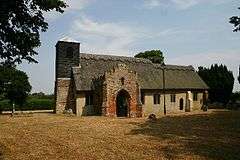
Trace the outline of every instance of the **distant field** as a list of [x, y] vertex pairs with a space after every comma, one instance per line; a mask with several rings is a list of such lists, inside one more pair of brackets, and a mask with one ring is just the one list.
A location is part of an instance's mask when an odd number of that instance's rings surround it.
[[[52, 110], [54, 106], [54, 97], [46, 97], [48, 96], [42, 97], [30, 97], [32, 96], [28, 97], [26, 103], [22, 106], [15, 105], [16, 110], [47, 110]], [[0, 111], [11, 111], [12, 109], [12, 104], [8, 101], [10, 100], [1, 100], [0, 103]]]
[[160, 118], [155, 122], [149, 122], [144, 118], [132, 119], [124, 118], [88, 117], [79, 117], [63, 116], [51, 114], [35, 114], [28, 116], [19, 116], [15, 117], [5, 116], [0, 116], [0, 159], [59, 159], [153, 159], [239, 159], [240, 155], [240, 111], [212, 111], [206, 113], [200, 112], [189, 113], [182, 115], [173, 115]]

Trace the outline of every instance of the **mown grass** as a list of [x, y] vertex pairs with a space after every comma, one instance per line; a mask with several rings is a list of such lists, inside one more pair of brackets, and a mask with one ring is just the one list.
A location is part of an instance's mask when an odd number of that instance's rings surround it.
[[208, 111], [210, 112], [189, 113], [182, 115], [171, 115], [157, 119], [157, 121], [149, 121], [144, 118], [117, 118], [95, 117], [84, 117], [64, 116], [48, 114], [41, 115], [35, 114], [30, 117], [20, 117], [0, 116], [0, 159], [94, 159], [239, 159], [240, 155], [240, 111]]

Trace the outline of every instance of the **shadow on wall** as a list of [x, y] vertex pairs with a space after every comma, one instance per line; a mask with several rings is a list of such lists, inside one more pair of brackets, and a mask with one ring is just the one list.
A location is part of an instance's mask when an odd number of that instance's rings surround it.
[[240, 112], [221, 111], [219, 112], [214, 112], [211, 114], [185, 115], [186, 116], [165, 117], [158, 119], [155, 121], [147, 121], [144, 123], [130, 123], [136, 125], [137, 125], [137, 129], [132, 130], [130, 133], [132, 135], [137, 135], [139, 134], [144, 135], [151, 136], [151, 139], [155, 139], [161, 143], [168, 144], [160, 147], [165, 156], [165, 158], [170, 159], [184, 158], [184, 157], [193, 155], [203, 157], [207, 159], [239, 159], [240, 155]]

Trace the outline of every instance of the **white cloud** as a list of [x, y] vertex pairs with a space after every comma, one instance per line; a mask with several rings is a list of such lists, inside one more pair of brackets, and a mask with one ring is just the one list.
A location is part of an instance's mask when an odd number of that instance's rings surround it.
[[[64, 0], [65, 2], [68, 6], [68, 7], [63, 10], [65, 10], [63, 14], [68, 14], [72, 12], [78, 12], [85, 9], [88, 6], [94, 2], [96, 0]], [[48, 21], [49, 19], [50, 21], [58, 19], [62, 14], [58, 12], [54, 11], [50, 12], [45, 12], [44, 15]]]
[[69, 7], [65, 10], [67, 11], [80, 10], [81, 10], [88, 6], [90, 4], [94, 2], [96, 0], [67, 0], [65, 1]]
[[225, 3], [230, 0], [144, 0], [143, 6], [148, 9], [156, 8], [157, 7], [170, 7], [172, 6], [178, 9], [183, 10], [184, 10], [196, 5], [206, 3], [211, 4], [218, 4]]
[[233, 72], [235, 79], [234, 91], [240, 90], [240, 87], [237, 80], [238, 72], [238, 68], [240, 64], [240, 60], [239, 51], [220, 51], [222, 52], [218, 52], [204, 53], [194, 54], [184, 55], [176, 57], [166, 57], [166, 62], [169, 64], [189, 65], [192, 65], [197, 69], [198, 66], [203, 66], [210, 67], [211, 64], [225, 64], [228, 68], [229, 70], [233, 71]]
[[161, 4], [159, 0], [144, 0], [144, 7], [151, 9], [157, 7]]
[[[129, 56], [134, 56], [131, 49], [138, 43], [142, 43], [143, 41], [147, 41], [153, 39], [179, 35], [180, 34], [192, 34], [192, 32], [196, 33], [196, 31], [188, 30], [184, 30], [180, 28], [172, 28], [162, 29], [158, 31], [154, 30], [148, 30], [144, 28], [135, 25], [118, 22], [99, 22], [92, 19], [86, 16], [82, 15], [82, 16], [71, 23], [71, 27], [69, 28], [69, 32], [65, 35], [81, 42], [81, 51], [83, 52], [111, 54], [115, 54]], [[203, 31], [198, 31], [201, 32]]]
[[203, 2], [203, 0], [202, 1], [198, 0], [172, 0], [172, 4], [173, 2], [178, 8], [182, 9], [186, 9], [193, 6], [198, 4], [199, 3]]
[[101, 22], [97, 22], [85, 16], [83, 16], [77, 20], [74, 21], [72, 26], [71, 31], [68, 35], [75, 39], [76, 39], [84, 43], [82, 51], [93, 52], [102, 52], [106, 53], [110, 52], [116, 54], [129, 55], [129, 50], [130, 46], [138, 40], [144, 37], [145, 33], [144, 29], [139, 28], [128, 25], [123, 23]]
[[201, 2], [201, 0], [144, 0], [144, 7], [150, 9], [158, 7], [171, 7], [171, 6], [175, 7], [179, 9], [186, 9], [195, 5]]

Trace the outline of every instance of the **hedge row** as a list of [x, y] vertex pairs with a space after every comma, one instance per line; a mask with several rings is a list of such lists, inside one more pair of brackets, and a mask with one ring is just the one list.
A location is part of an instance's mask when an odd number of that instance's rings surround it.
[[[28, 110], [50, 110], [54, 109], [54, 99], [43, 99], [32, 98], [28, 99], [26, 103], [22, 106], [15, 105], [15, 109], [18, 110], [23, 110], [21, 111]], [[3, 100], [1, 101], [0, 102], [0, 110], [3, 111], [8, 111], [12, 110], [12, 104], [8, 101], [10, 100]]]

